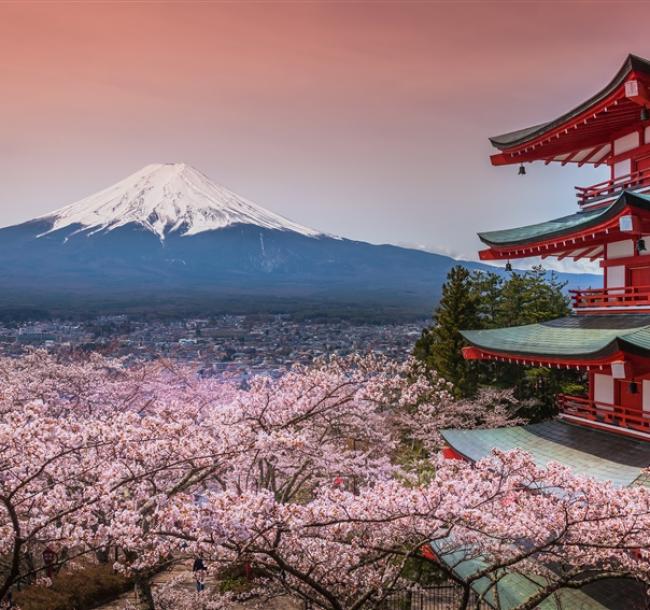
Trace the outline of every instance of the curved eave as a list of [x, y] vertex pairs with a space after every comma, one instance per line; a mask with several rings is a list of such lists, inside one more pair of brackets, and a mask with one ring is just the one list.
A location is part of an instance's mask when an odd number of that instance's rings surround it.
[[[492, 164], [498, 165], [543, 159], [548, 161], [555, 160], [565, 163], [572, 160], [582, 163], [601, 163], [603, 159], [597, 148], [610, 140], [607, 135], [639, 121], [639, 105], [645, 105], [646, 95], [645, 85], [650, 82], [650, 62], [634, 55], [629, 55], [613, 79], [600, 91], [584, 102], [553, 120], [490, 138], [491, 144], [503, 152], [492, 156]], [[626, 82], [639, 78], [640, 90], [626, 90]], [[592, 161], [587, 157], [595, 157]]]
[[620, 239], [630, 238], [630, 233], [622, 233], [619, 228], [619, 220], [622, 215], [643, 212], [650, 229], [650, 197], [625, 191], [612, 203], [598, 210], [584, 211], [542, 223], [504, 230], [478, 233], [478, 238], [490, 248], [479, 253], [482, 260], [490, 260], [531, 256], [548, 256], [562, 254], [576, 258], [596, 258], [602, 254], [602, 243], [616, 239], [616, 232], [621, 234]]
[[556, 356], [526, 352], [522, 352], [507, 350], [485, 349], [474, 345], [463, 348], [462, 353], [464, 358], [468, 360], [474, 360], [493, 361], [526, 366], [542, 366], [551, 368], [585, 370], [603, 370], [614, 362], [624, 360], [624, 351], [620, 347], [617, 341], [614, 341], [604, 349], [594, 353]]
[[625, 359], [625, 354], [632, 353], [646, 357], [650, 356], [650, 315], [619, 314], [604, 316], [570, 316], [542, 323], [506, 328], [460, 331], [469, 345], [463, 349], [463, 356], [470, 360], [495, 360], [530, 365], [539, 365], [590, 369], [603, 368], [614, 362]]
[[529, 142], [553, 129], [560, 126], [601, 102], [618, 89], [632, 72], [644, 73], [650, 75], [650, 61], [630, 53], [612, 80], [602, 89], [590, 98], [557, 118], [537, 125], [490, 137], [490, 142], [496, 147], [503, 150]]

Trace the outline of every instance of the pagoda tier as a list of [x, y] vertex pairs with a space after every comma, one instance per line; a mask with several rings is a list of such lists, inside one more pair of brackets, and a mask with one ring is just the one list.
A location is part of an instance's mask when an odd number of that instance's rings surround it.
[[479, 239], [490, 247], [478, 253], [482, 260], [514, 259], [536, 256], [546, 257], [555, 256], [560, 259], [569, 258], [574, 260], [587, 259], [594, 260], [610, 256], [617, 257], [616, 247], [606, 251], [606, 245], [650, 235], [650, 195], [643, 195], [624, 191], [615, 201], [597, 209], [579, 211], [573, 214], [544, 222], [517, 228], [478, 233]]
[[[536, 572], [523, 573], [513, 568], [497, 570], [498, 578], [488, 576], [476, 577], [490, 571], [491, 564], [480, 552], [480, 546], [461, 548], [451, 534], [444, 538], [439, 538], [431, 542], [427, 553], [423, 552], [424, 556], [444, 565], [453, 573], [456, 580], [466, 582], [483, 601], [480, 607], [508, 610], [519, 607], [550, 583]], [[562, 587], [534, 608], [538, 610], [608, 610], [609, 606], [603, 605], [589, 587], [582, 589]], [[641, 586], [630, 579], [629, 582], [616, 582], [620, 601], [626, 602], [631, 600], [633, 604], [623, 607], [627, 610], [643, 607], [637, 603], [644, 598], [644, 592]], [[470, 607], [478, 607], [472, 603]]]
[[491, 143], [502, 152], [491, 156], [493, 165], [515, 164], [539, 160], [560, 162], [564, 164], [571, 162], [581, 165], [587, 163], [597, 165], [617, 160], [624, 152], [613, 143], [620, 135], [634, 131], [643, 133], [650, 117], [640, 112], [642, 108], [650, 107], [650, 62], [634, 55], [629, 55], [618, 72], [608, 85], [589, 99], [573, 109], [548, 122], [490, 138]]
[[650, 313], [650, 195], [627, 192], [623, 192], [616, 200], [596, 209], [586, 210], [542, 223], [511, 229], [479, 233], [480, 239], [490, 247], [479, 252], [481, 260], [508, 260], [536, 256], [576, 260], [584, 259], [592, 261], [599, 260], [604, 272], [604, 288], [597, 287], [572, 292], [573, 304], [576, 313], [612, 313], [630, 311]]
[[[455, 579], [469, 584], [471, 588], [490, 608], [506, 610], [519, 607], [524, 604], [548, 585], [549, 581], [539, 575], [538, 571], [531, 573], [522, 573], [513, 568], [500, 571], [497, 579], [487, 576], [477, 577], [490, 571], [490, 562], [481, 555], [477, 548], [459, 548], [452, 534], [446, 538], [432, 541], [428, 551], [424, 556], [442, 564], [454, 574]], [[593, 582], [578, 589], [571, 587], [563, 587], [536, 606], [536, 610], [638, 610], [646, 608], [646, 592], [642, 582], [629, 578], [616, 578], [614, 586], [610, 579]]]
[[591, 427], [605, 429], [638, 438], [650, 440], [650, 359], [647, 354], [650, 349], [650, 315], [629, 314], [594, 316], [573, 316], [542, 323], [516, 327], [461, 332], [469, 345], [463, 349], [463, 356], [469, 360], [482, 360], [514, 363], [524, 365], [583, 370], [589, 374], [589, 390], [585, 396], [559, 395], [557, 401], [562, 418]]

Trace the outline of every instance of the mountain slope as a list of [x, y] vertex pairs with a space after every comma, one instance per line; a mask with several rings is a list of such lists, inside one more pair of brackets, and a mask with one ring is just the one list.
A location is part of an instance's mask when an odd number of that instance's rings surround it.
[[[209, 181], [205, 176], [182, 164], [149, 166], [110, 188], [70, 206], [28, 222], [0, 230], [0, 307], [54, 308], [65, 311], [85, 311], [89, 309], [216, 311], [269, 311], [348, 308], [427, 315], [435, 303], [448, 270], [457, 262], [449, 257], [395, 246], [377, 245], [332, 237], [292, 222], [247, 201]], [[599, 283], [593, 276], [566, 276], [574, 286]], [[493, 268], [477, 263], [465, 263], [472, 268]]]

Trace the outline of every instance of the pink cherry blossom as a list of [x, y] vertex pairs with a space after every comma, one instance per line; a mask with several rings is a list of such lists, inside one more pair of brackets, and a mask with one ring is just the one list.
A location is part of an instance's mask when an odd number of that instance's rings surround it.
[[[202, 553], [214, 572], [233, 565], [248, 565], [247, 593], [259, 600], [286, 594], [329, 610], [355, 610], [380, 604], [391, 592], [414, 585], [404, 570], [431, 543], [435, 554], [448, 559], [439, 569], [449, 571], [455, 561], [475, 560], [473, 580], [488, 579], [494, 588], [506, 573], [518, 573], [545, 583], [536, 597], [523, 601], [518, 610], [531, 609], [563, 586], [576, 587], [601, 577], [628, 576], [650, 584], [650, 490], [642, 487], [623, 489], [574, 475], [558, 463], [539, 468], [524, 452], [497, 453], [476, 464], [438, 458], [442, 428], [513, 425], [516, 405], [508, 392], [485, 391], [475, 402], [453, 400], [448, 383], [411, 362], [398, 364], [377, 356], [325, 359], [309, 367], [297, 366], [278, 379], [255, 377], [246, 389], [229, 379], [200, 378], [192, 368], [167, 361], [137, 363], [91, 355], [84, 360], [52, 356], [38, 351], [16, 359], [0, 358], [0, 554], [11, 559], [11, 568], [0, 581], [2, 596], [21, 578], [45, 576], [41, 555], [46, 547], [57, 553], [56, 567], [86, 555], [116, 558], [116, 567], [133, 575], [142, 610], [194, 607], [174, 587], [151, 591], [151, 577], [164, 562]], [[205, 591], [199, 601], [206, 610], [224, 608], [237, 602], [237, 595]]]

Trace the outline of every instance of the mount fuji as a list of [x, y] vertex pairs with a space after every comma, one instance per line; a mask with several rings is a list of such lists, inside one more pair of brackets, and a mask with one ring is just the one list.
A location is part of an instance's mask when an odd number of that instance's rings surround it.
[[84, 232], [89, 235], [104, 231], [109, 231], [132, 224], [140, 227], [158, 236], [162, 242], [168, 234], [177, 233], [182, 236], [195, 235], [202, 232], [219, 230], [234, 225], [253, 225], [264, 229], [290, 231], [309, 237], [318, 237], [320, 233], [292, 222], [257, 205], [214, 183], [202, 173], [183, 163], [170, 164], [152, 164], [110, 187], [96, 194], [39, 218], [53, 223], [47, 234], [73, 227], [73, 233]]
[[[263, 208], [218, 185], [187, 164], [152, 164], [90, 197], [24, 223], [0, 229], [0, 309], [47, 309], [59, 312], [128, 311], [153, 312], [244, 312], [314, 310], [343, 313], [360, 309], [390, 316], [394, 314], [423, 315], [431, 312], [447, 272], [457, 261], [442, 255], [389, 245], [376, 245], [332, 236], [296, 223]], [[566, 275], [572, 286], [597, 283], [596, 277]], [[476, 263], [464, 263], [471, 268], [492, 268]]]

